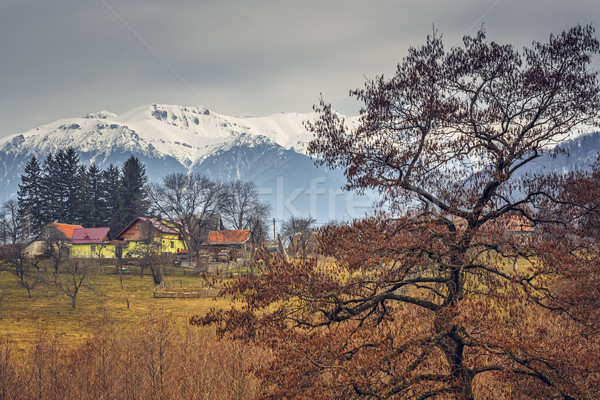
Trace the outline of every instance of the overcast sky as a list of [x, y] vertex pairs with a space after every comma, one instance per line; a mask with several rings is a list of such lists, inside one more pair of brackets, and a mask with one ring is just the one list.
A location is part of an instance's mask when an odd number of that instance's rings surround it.
[[348, 96], [348, 90], [363, 86], [365, 78], [392, 74], [397, 63], [406, 55], [408, 47], [421, 45], [434, 26], [443, 35], [446, 48], [459, 43], [463, 35], [475, 32], [483, 22], [489, 39], [502, 43], [511, 42], [521, 47], [535, 40], [546, 41], [550, 32], [557, 33], [577, 23], [591, 24], [600, 31], [600, 0], [552, 0], [368, 0], [306, 0], [300, 1], [268, 0], [2, 0], [0, 7], [0, 137], [22, 132], [60, 118], [75, 117], [102, 110], [121, 113], [143, 104], [156, 103], [206, 106], [215, 112], [228, 115], [267, 115], [280, 112], [310, 112], [320, 93], [342, 113], [357, 114], [360, 105]]

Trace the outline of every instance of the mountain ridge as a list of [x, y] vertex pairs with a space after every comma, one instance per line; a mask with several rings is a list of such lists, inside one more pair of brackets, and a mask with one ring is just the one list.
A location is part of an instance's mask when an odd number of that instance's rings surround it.
[[[149, 104], [118, 114], [104, 110], [76, 118], [64, 118], [0, 140], [0, 202], [15, 194], [25, 165], [34, 154], [42, 163], [47, 154], [73, 146], [84, 164], [95, 163], [100, 168], [105, 168], [110, 164], [119, 165], [133, 154], [145, 164], [149, 181], [156, 182], [170, 172], [200, 172], [215, 180], [228, 181], [237, 179], [255, 182], [265, 201], [273, 204], [272, 212], [279, 220], [295, 214], [310, 215], [322, 222], [359, 218], [372, 209], [366, 202], [375, 200], [374, 196], [362, 197], [339, 191], [346, 181], [342, 171], [315, 166], [314, 162], [306, 153], [306, 145], [313, 135], [305, 129], [304, 121], [316, 119], [317, 114], [281, 113], [268, 116], [234, 117], [218, 114], [204, 107], [156, 104]], [[577, 133], [575, 137], [560, 144], [571, 154], [571, 158], [561, 157], [554, 159], [543, 157], [522, 172], [542, 172], [551, 169], [563, 172], [586, 168], [594, 162], [600, 149], [600, 134], [584, 130]], [[358, 117], [344, 117], [351, 127], [358, 122]]]
[[[312, 137], [302, 124], [313, 117], [317, 114], [281, 113], [263, 117], [230, 117], [215, 113], [204, 107], [151, 104], [138, 107], [118, 115], [106, 110], [88, 114], [83, 117], [61, 119], [0, 140], [0, 173], [2, 177], [2, 193], [15, 195], [25, 163], [35, 154], [42, 163], [47, 154], [73, 146], [84, 164], [95, 163], [100, 169], [112, 164], [119, 165], [132, 154], [145, 163], [148, 179], [156, 182], [169, 172], [199, 172], [217, 180], [227, 181], [237, 179], [255, 182], [266, 200], [275, 205], [272, 211], [280, 220], [294, 213], [310, 214], [322, 221], [362, 216], [347, 211], [347, 199], [336, 192], [345, 182], [342, 172], [316, 166], [306, 154], [305, 145]], [[331, 191], [333, 199], [328, 198]], [[318, 194], [320, 201], [314, 199]]]

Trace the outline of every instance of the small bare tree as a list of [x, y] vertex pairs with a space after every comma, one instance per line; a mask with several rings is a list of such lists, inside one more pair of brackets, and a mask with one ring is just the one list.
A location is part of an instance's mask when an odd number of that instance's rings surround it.
[[56, 285], [61, 291], [71, 299], [72, 310], [76, 308], [76, 303], [78, 295], [83, 287], [87, 287], [92, 288], [93, 277], [97, 272], [99, 267], [97, 261], [92, 259], [71, 259], [65, 263], [62, 273], [56, 276]]
[[26, 245], [20, 244], [16, 244], [11, 246], [9, 253], [10, 260], [15, 269], [15, 273], [19, 280], [21, 287], [27, 290], [29, 299], [31, 296], [31, 290], [43, 281], [43, 278], [39, 266], [39, 261], [35, 261], [27, 260], [23, 255], [23, 251]]
[[291, 216], [288, 220], [283, 222], [282, 227], [282, 232], [283, 236], [288, 238], [290, 242], [290, 246], [295, 256], [297, 256], [299, 251], [302, 250], [302, 256], [306, 257], [308, 244], [312, 235], [314, 228], [315, 219], [311, 217], [307, 217], [307, 218]]
[[21, 222], [17, 202], [11, 199], [5, 202], [0, 209], [0, 230], [3, 242], [6, 246], [5, 252], [10, 263], [14, 268], [15, 273], [19, 279], [20, 285], [27, 290], [29, 298], [31, 298], [31, 290], [40, 282], [41, 278], [37, 264], [34, 272], [30, 271], [32, 266], [24, 257], [23, 252], [25, 247], [24, 238], [24, 226]]
[[140, 260], [140, 272], [142, 279], [144, 274], [144, 269], [149, 268], [155, 284], [161, 284], [164, 280], [164, 268], [171, 262], [171, 258], [166, 257], [162, 255], [162, 242], [156, 238], [157, 230], [154, 225], [154, 220], [150, 219], [141, 225], [140, 231], [142, 236], [142, 241], [143, 245], [137, 247], [135, 251]]
[[18, 204], [15, 200], [11, 199], [2, 204], [0, 208], [0, 234], [3, 244], [9, 244], [7, 243], [15, 244], [23, 242], [24, 238], [24, 224], [22, 224], [19, 213]]
[[57, 279], [59, 274], [61, 265], [69, 258], [69, 240], [60, 230], [50, 223], [43, 231], [41, 237], [44, 242], [44, 252], [46, 257], [51, 260], [53, 269], [54, 269], [55, 279]]

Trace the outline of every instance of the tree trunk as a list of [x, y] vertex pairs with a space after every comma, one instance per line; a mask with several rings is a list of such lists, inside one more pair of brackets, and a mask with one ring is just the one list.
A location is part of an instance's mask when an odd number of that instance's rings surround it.
[[279, 250], [282, 255], [286, 261], [287, 262], [289, 262], [289, 258], [284, 246], [283, 241], [280, 235], [277, 235], [278, 244], [279, 246]]

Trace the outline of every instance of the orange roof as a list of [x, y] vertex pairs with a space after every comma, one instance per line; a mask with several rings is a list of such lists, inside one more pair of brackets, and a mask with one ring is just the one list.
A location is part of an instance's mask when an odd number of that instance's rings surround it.
[[52, 223], [51, 225], [55, 226], [58, 230], [62, 232], [68, 239], [71, 239], [73, 235], [74, 230], [77, 229], [82, 229], [84, 228], [80, 225], [74, 225], [59, 223]]
[[240, 245], [245, 243], [250, 237], [250, 230], [228, 230], [226, 231], [209, 231], [208, 237], [207, 244], [212, 245]]

